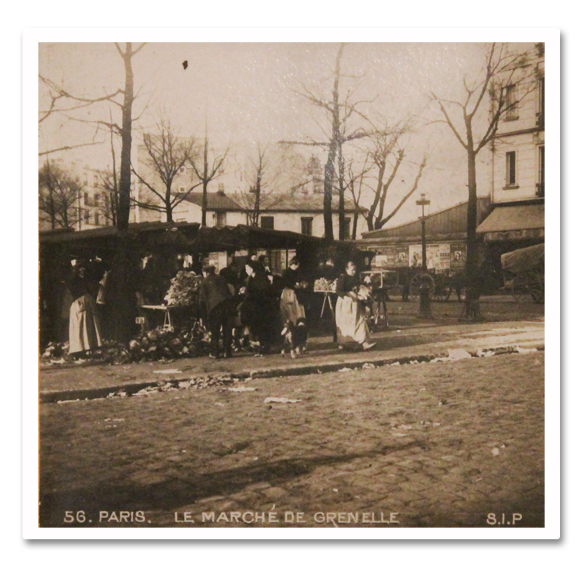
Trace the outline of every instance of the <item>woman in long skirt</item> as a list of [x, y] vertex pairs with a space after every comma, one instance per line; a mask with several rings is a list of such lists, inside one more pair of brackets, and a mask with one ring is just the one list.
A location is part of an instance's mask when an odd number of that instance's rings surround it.
[[273, 295], [271, 286], [264, 269], [257, 261], [251, 260], [246, 263], [246, 269], [248, 276], [246, 287], [241, 309], [241, 323], [250, 328], [252, 335], [260, 342], [260, 353], [268, 353], [272, 345], [280, 338], [279, 317], [279, 306], [276, 299]]
[[338, 278], [336, 284], [336, 293], [338, 297], [336, 304], [336, 316], [337, 337], [340, 348], [353, 343], [358, 343], [364, 350], [368, 350], [374, 347], [376, 343], [370, 341], [370, 334], [367, 323], [364, 304], [358, 299], [358, 289], [360, 285], [359, 275], [357, 275], [356, 266], [353, 262], [347, 262], [345, 272]]
[[73, 279], [70, 286], [73, 297], [75, 298], [70, 307], [69, 328], [69, 353], [78, 356], [87, 351], [93, 351], [101, 346], [101, 338], [95, 301], [88, 291], [86, 283], [83, 277], [83, 273], [78, 273]]

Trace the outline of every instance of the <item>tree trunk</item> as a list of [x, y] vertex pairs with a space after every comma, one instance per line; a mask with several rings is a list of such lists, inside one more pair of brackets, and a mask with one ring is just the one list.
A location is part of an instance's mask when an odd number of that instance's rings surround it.
[[132, 122], [133, 86], [132, 53], [132, 43], [126, 42], [126, 50], [123, 56], [125, 68], [125, 84], [124, 99], [122, 111], [122, 142], [120, 172], [120, 189], [117, 219], [117, 226], [119, 230], [124, 231], [128, 229], [130, 209], [131, 171]]
[[323, 213], [324, 217], [324, 235], [325, 239], [330, 241], [334, 240], [332, 216], [332, 194], [334, 171], [335, 147], [335, 143], [332, 141], [328, 155], [327, 161], [325, 165], [324, 176], [324, 199], [323, 203], [324, 209]]
[[127, 342], [132, 333], [133, 296], [129, 280], [130, 269], [129, 256], [128, 230], [130, 210], [131, 172], [132, 122], [133, 86], [132, 53], [132, 43], [127, 41], [125, 51], [122, 55], [125, 68], [125, 87], [122, 114], [122, 128], [121, 133], [122, 143], [120, 167], [120, 180], [118, 206], [118, 211], [116, 217], [117, 227], [119, 232], [117, 246], [111, 274], [108, 279], [112, 291], [107, 309], [112, 339], [122, 342]]
[[204, 146], [204, 175], [203, 184], [202, 207], [202, 226], [206, 226], [207, 204], [207, 187], [209, 182], [208, 175], [208, 146], [207, 123], [207, 116], [206, 119], [206, 134]]
[[477, 222], [477, 197], [475, 151], [468, 149], [468, 194], [467, 217], [467, 254], [465, 270], [466, 284], [466, 296], [464, 308], [460, 317], [461, 320], [469, 320], [476, 321], [481, 319], [479, 307], [480, 288], [478, 258], [477, 233], [476, 234]]
[[342, 144], [338, 140], [338, 162], [339, 194], [338, 212], [339, 232], [339, 240], [342, 241], [346, 239], [345, 228], [345, 212], [344, 189], [344, 162], [342, 152]]
[[356, 210], [354, 211], [353, 220], [352, 239], [356, 241], [357, 235], [357, 228], [359, 216], [359, 212]]

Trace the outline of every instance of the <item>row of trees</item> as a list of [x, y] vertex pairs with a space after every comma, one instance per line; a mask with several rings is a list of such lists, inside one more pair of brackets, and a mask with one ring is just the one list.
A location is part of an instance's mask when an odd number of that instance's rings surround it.
[[[348, 192], [359, 207], [369, 192], [371, 198], [364, 214], [370, 230], [384, 226], [416, 190], [427, 163], [426, 157], [420, 162], [410, 189], [403, 193], [394, 209], [389, 213], [386, 207], [397, 173], [405, 162], [406, 148], [405, 135], [413, 129], [413, 120], [407, 119], [391, 126], [375, 124], [362, 109], [369, 101], [355, 100], [355, 89], [341, 90], [343, 53], [347, 46], [341, 44], [335, 60], [331, 96], [324, 96], [303, 85], [298, 95], [323, 113], [329, 125], [325, 139], [305, 141], [282, 141], [282, 144], [312, 146], [324, 149], [327, 153], [323, 174], [323, 204], [326, 239], [333, 239], [332, 205], [334, 194], [338, 195], [338, 213], [341, 222], [345, 215], [345, 196]], [[522, 70], [526, 54], [509, 52], [506, 45], [492, 44], [487, 51], [484, 69], [479, 79], [472, 83], [463, 80], [463, 97], [458, 100], [446, 100], [432, 92], [428, 95], [440, 114], [438, 121], [445, 124], [465, 150], [468, 168], [468, 249], [466, 269], [468, 285], [467, 301], [468, 315], [472, 318], [479, 316], [471, 302], [477, 297], [474, 288], [478, 267], [476, 232], [476, 158], [479, 152], [494, 139], [500, 120], [516, 101], [507, 96], [509, 86], [519, 80], [515, 74]], [[162, 189], [140, 173], [134, 172], [156, 201], [148, 206], [167, 212], [167, 220], [172, 220], [172, 210], [192, 191], [200, 185], [205, 195], [209, 182], [221, 172], [228, 150], [210, 158], [207, 131], [202, 151], [197, 153], [204, 159], [197, 163], [194, 141], [174, 136], [169, 124], [160, 123], [158, 133], [145, 133], [142, 140], [153, 169], [162, 184]], [[96, 121], [97, 125], [120, 137], [121, 148], [118, 172], [113, 166], [112, 185], [117, 191], [115, 221], [121, 233], [119, 261], [124, 262], [124, 234], [128, 227], [131, 199], [131, 156], [134, 92], [133, 59], [145, 44], [134, 48], [132, 43], [115, 46], [124, 63], [125, 75], [125, 89], [93, 99], [77, 97], [46, 79], [42, 78], [52, 94], [49, 108], [41, 113], [38, 121], [45, 121], [56, 112], [64, 112], [58, 104], [64, 100], [72, 106], [67, 111], [106, 101], [117, 105], [121, 111], [122, 123]], [[258, 211], [263, 188], [269, 188], [266, 175], [266, 152], [259, 148], [256, 163], [256, 175], [250, 191], [254, 211]], [[188, 163], [196, 174], [197, 182], [183, 193], [173, 192], [173, 181], [181, 167]], [[366, 140], [372, 144], [360, 160], [347, 146]], [[204, 195], [203, 225], [206, 211]], [[341, 227], [340, 238], [344, 237]]]

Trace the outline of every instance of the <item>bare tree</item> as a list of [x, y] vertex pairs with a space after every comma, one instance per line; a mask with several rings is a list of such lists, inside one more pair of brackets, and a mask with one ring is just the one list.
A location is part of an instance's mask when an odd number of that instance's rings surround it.
[[204, 163], [200, 163], [195, 159], [195, 155], [191, 155], [188, 160], [197, 177], [200, 181], [202, 186], [202, 215], [201, 226], [207, 226], [207, 203], [208, 185], [212, 180], [223, 173], [223, 167], [229, 151], [229, 147], [222, 153], [215, 154], [213, 150], [209, 148], [209, 143], [207, 125], [207, 117], [206, 119], [205, 136], [203, 153], [201, 157]]
[[[326, 239], [333, 240], [332, 201], [335, 180], [338, 179], [338, 196], [339, 235], [340, 241], [344, 239], [345, 200], [344, 195], [346, 185], [344, 181], [344, 161], [342, 148], [345, 143], [366, 137], [370, 134], [362, 128], [352, 128], [351, 123], [351, 118], [356, 115], [364, 117], [357, 107], [365, 101], [353, 101], [354, 89], [347, 90], [341, 99], [340, 92], [341, 62], [345, 44], [340, 44], [336, 58], [334, 72], [334, 80], [331, 99], [316, 93], [304, 86], [297, 93], [315, 106], [325, 110], [330, 122], [330, 133], [327, 141], [293, 142], [282, 142], [290, 144], [297, 144], [327, 148], [328, 152], [324, 170], [324, 226]], [[336, 160], [338, 164], [338, 170], [336, 175]]]
[[[49, 107], [39, 113], [39, 124], [58, 113], [70, 120], [78, 121], [96, 127], [96, 132], [104, 130], [117, 133], [121, 138], [121, 148], [119, 177], [116, 177], [118, 186], [118, 197], [116, 219], [119, 237], [113, 261], [113, 267], [110, 279], [110, 297], [112, 338], [123, 341], [129, 339], [132, 329], [134, 295], [132, 291], [132, 279], [131, 272], [132, 260], [127, 238], [130, 210], [131, 188], [131, 163], [132, 129], [133, 121], [140, 117], [133, 118], [133, 107], [136, 97], [134, 90], [134, 76], [132, 63], [134, 56], [147, 44], [143, 43], [134, 49], [132, 42], [126, 42], [123, 49], [117, 42], [115, 47], [124, 64], [124, 88], [102, 96], [91, 98], [76, 96], [49, 79], [40, 76], [41, 83], [49, 89]], [[93, 120], [76, 116], [78, 110], [103, 102], [115, 104], [121, 111], [121, 125], [103, 120]], [[50, 150], [44, 154], [89, 144], [78, 144]], [[98, 142], [92, 141], [89, 145]]]
[[247, 216], [247, 223], [252, 226], [259, 226], [260, 218], [262, 213], [280, 205], [290, 196], [295, 195], [297, 191], [311, 182], [311, 178], [304, 178], [297, 156], [292, 156], [286, 147], [281, 146], [281, 151], [276, 153], [271, 151], [271, 147], [257, 144], [255, 157], [249, 160], [247, 179], [250, 184], [249, 190], [240, 192], [236, 195], [236, 200]]
[[[39, 75], [40, 84], [45, 90], [45, 98], [49, 99], [47, 108], [39, 110], [39, 117], [38, 121], [39, 125], [55, 115], [67, 116], [71, 113], [105, 101], [111, 102], [124, 91], [119, 90], [101, 97], [92, 98], [78, 97], [68, 91], [63, 84], [59, 84], [46, 77]], [[102, 142], [93, 140], [93, 141], [53, 148], [39, 153], [39, 156], [45, 156], [54, 153], [92, 145], [100, 144]]]
[[59, 228], [73, 228], [80, 218], [79, 202], [82, 189], [81, 185], [75, 180], [71, 174], [54, 163], [47, 161], [39, 171], [39, 204], [40, 220], [51, 224], [51, 229]]
[[368, 153], [368, 157], [376, 171], [376, 177], [375, 186], [372, 190], [373, 195], [372, 202], [365, 217], [369, 230], [376, 230], [382, 228], [401, 208], [417, 188], [426, 166], [427, 158], [423, 158], [419, 165], [418, 172], [410, 189], [404, 194], [399, 202], [391, 212], [387, 213], [385, 209], [390, 190], [402, 165], [405, 161], [406, 153], [404, 145], [401, 141], [405, 134], [411, 130], [412, 126], [410, 121], [404, 121], [392, 127], [386, 125], [378, 130], [371, 136], [372, 146]]
[[[462, 319], [479, 320], [480, 314], [478, 301], [480, 294], [480, 281], [477, 234], [477, 191], [476, 158], [480, 151], [495, 138], [501, 119], [514, 110], [521, 100], [528, 95], [535, 86], [528, 79], [533, 73], [533, 69], [528, 64], [529, 54], [509, 49], [509, 45], [493, 43], [487, 50], [484, 68], [478, 79], [470, 83], [467, 77], [463, 77], [463, 95], [461, 100], [449, 100], [441, 98], [432, 91], [431, 96], [443, 117], [438, 121], [447, 125], [466, 152], [468, 169], [467, 243], [466, 274], [466, 301]], [[512, 90], [519, 85], [516, 96], [511, 96]], [[483, 121], [488, 114], [488, 122]]]
[[183, 192], [174, 191], [174, 183], [181, 169], [191, 163], [195, 163], [197, 152], [194, 138], [183, 138], [175, 134], [169, 121], [162, 119], [157, 125], [157, 133], [143, 132], [142, 141], [146, 155], [142, 162], [149, 174], [142, 173], [133, 168], [133, 172], [141, 183], [157, 198], [155, 203], [139, 202], [139, 206], [152, 210], [160, 211], [165, 213], [167, 222], [173, 222], [173, 210], [197, 187], [202, 184], [199, 180]]

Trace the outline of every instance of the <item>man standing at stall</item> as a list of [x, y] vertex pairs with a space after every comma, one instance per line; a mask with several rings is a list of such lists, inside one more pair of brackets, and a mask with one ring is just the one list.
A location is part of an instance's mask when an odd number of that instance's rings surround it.
[[[215, 273], [215, 266], [207, 266], [203, 269], [205, 276], [200, 287], [200, 302], [206, 317], [207, 327], [211, 333], [212, 351], [209, 357], [216, 358], [223, 356], [227, 358], [232, 357], [232, 332], [234, 321], [234, 312], [232, 298], [232, 294], [226, 281], [223, 277]], [[220, 349], [219, 343], [220, 337], [222, 331], [223, 353]]]

